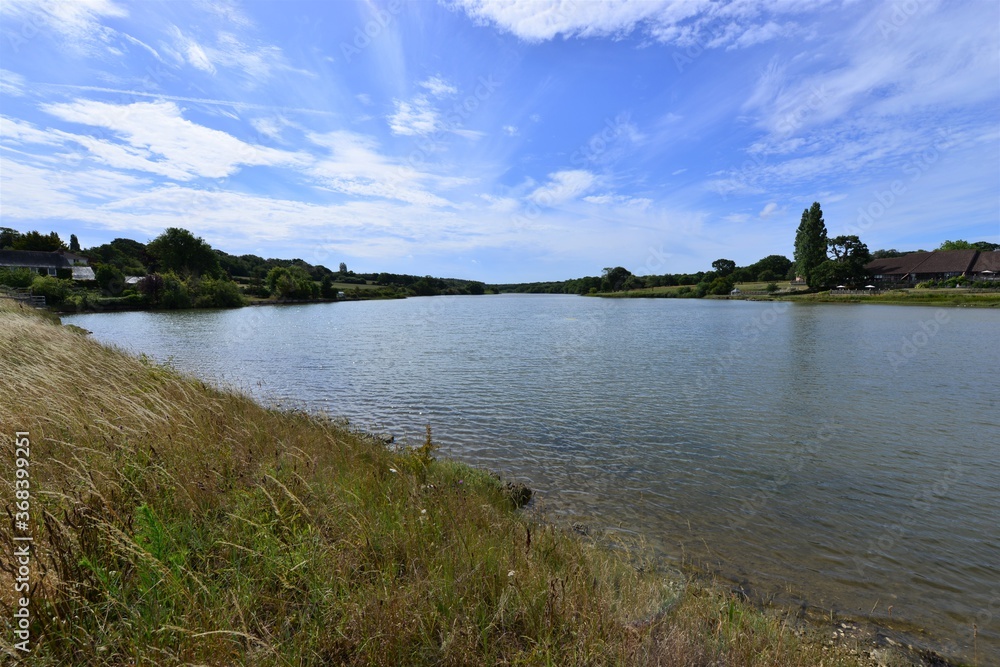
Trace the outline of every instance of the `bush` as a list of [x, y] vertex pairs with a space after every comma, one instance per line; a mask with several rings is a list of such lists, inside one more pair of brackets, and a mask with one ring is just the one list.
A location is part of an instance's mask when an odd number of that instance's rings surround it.
[[106, 294], [112, 296], [119, 296], [125, 288], [125, 277], [121, 270], [115, 266], [108, 264], [100, 264], [95, 273], [95, 278], [101, 290]]
[[37, 274], [29, 269], [25, 268], [12, 269], [2, 268], [0, 271], [0, 284], [16, 288], [26, 288], [31, 286]]
[[274, 267], [268, 272], [266, 281], [269, 292], [280, 298], [297, 299], [306, 299], [319, 297], [320, 287], [316, 284], [305, 270], [297, 266], [290, 267]]
[[46, 305], [58, 305], [66, 298], [69, 293], [69, 286], [68, 282], [51, 276], [37, 276], [33, 281], [31, 285], [32, 293], [37, 296], [44, 296], [46, 299]]
[[766, 291], [769, 293], [773, 293], [779, 290], [779, 288], [777, 284], [773, 282], [770, 282], [766, 287]]
[[168, 309], [178, 309], [189, 308], [191, 305], [190, 295], [186, 284], [172, 272], [163, 275], [163, 288], [158, 305], [163, 308]]
[[230, 280], [206, 278], [199, 283], [195, 291], [194, 302], [194, 308], [231, 308], [245, 305], [245, 300], [238, 286]]

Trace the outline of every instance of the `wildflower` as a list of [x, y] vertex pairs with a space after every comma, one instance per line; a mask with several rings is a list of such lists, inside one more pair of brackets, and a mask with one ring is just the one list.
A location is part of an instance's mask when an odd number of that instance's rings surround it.
[[390, 467], [389, 470], [391, 473], [398, 474], [398, 470], [395, 469]]

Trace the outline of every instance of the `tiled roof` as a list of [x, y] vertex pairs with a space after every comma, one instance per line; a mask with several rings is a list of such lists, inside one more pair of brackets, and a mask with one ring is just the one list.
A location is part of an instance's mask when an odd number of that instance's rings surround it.
[[48, 268], [71, 268], [72, 264], [69, 260], [57, 253], [52, 252], [9, 250], [0, 250], [0, 267]]
[[990, 252], [981, 252], [973, 265], [971, 271], [977, 273], [981, 273], [988, 270], [1000, 274], [1000, 251], [992, 251]]
[[929, 273], [964, 273], [970, 270], [978, 254], [998, 254], [996, 253], [981, 253], [975, 250], [952, 250], [948, 251], [939, 251], [910, 253], [901, 257], [877, 259], [867, 264], [865, 268], [871, 273], [885, 275], [922, 274]]

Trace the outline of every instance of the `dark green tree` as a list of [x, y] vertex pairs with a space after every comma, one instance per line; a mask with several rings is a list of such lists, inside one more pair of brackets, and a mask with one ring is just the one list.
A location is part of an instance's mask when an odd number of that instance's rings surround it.
[[803, 211], [802, 217], [796, 234], [794, 255], [796, 271], [806, 282], [809, 287], [813, 289], [819, 288], [812, 276], [815, 269], [826, 260], [827, 242], [827, 232], [820, 203], [815, 201], [810, 208]]
[[793, 265], [793, 261], [782, 255], [770, 255], [759, 260], [748, 268], [754, 279], [760, 281], [765, 281], [773, 278], [761, 277], [766, 271], [771, 273], [767, 275], [773, 275], [775, 279], [780, 279], [785, 277]]
[[70, 251], [76, 253], [80, 252], [80, 245], [76, 235], [71, 233], [69, 247]]
[[320, 287], [313, 282], [307, 271], [298, 265], [288, 267], [274, 267], [267, 274], [266, 282], [271, 294], [280, 298], [291, 299], [305, 299], [318, 297], [320, 293]]
[[602, 276], [601, 290], [607, 292], [614, 292], [622, 290], [626, 281], [632, 274], [629, 270], [619, 266], [614, 268], [608, 267], [604, 268]]
[[996, 244], [984, 241], [976, 242], [970, 242], [963, 240], [945, 240], [938, 249], [941, 250], [970, 250], [991, 251], [1000, 250], [1000, 244]]
[[17, 240], [21, 235], [17, 230], [6, 227], [0, 227], [0, 249], [9, 249], [13, 248]]
[[124, 289], [125, 284], [124, 279], [124, 275], [120, 269], [113, 265], [107, 264], [100, 264], [95, 273], [95, 279], [102, 291], [112, 296], [119, 296]]
[[17, 236], [13, 244], [13, 248], [17, 250], [36, 251], [45, 251], [52, 252], [67, 249], [56, 232], [51, 232], [47, 235], [43, 235], [35, 230], [30, 232]]
[[712, 263], [712, 267], [716, 272], [718, 276], [723, 277], [729, 276], [731, 274], [736, 270], [736, 261], [721, 258], [716, 260]]
[[207, 242], [184, 229], [178, 228], [169, 228], [147, 245], [146, 249], [156, 262], [158, 270], [162, 272], [174, 272], [181, 276], [200, 276], [219, 277], [221, 272], [218, 256]]
[[320, 285], [320, 294], [322, 298], [327, 299], [335, 298], [338, 291], [334, 285], [334, 282], [331, 275], [325, 275], [322, 279]]
[[348, 270], [346, 263], [342, 262], [339, 265], [339, 272], [342, 274], [347, 274]]
[[828, 259], [813, 269], [813, 282], [810, 286], [819, 289], [827, 289], [840, 285], [856, 287], [865, 284], [867, 273], [864, 267], [871, 259], [871, 254], [866, 246], [857, 235], [841, 235], [827, 241], [827, 253]]

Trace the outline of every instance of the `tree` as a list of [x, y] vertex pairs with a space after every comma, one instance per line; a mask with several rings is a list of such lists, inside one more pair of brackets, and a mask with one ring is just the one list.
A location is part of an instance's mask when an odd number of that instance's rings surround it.
[[762, 282], [770, 279], [762, 276], [767, 271], [777, 279], [785, 277], [793, 265], [793, 261], [782, 255], [768, 255], [747, 268], [753, 278], [746, 279], [749, 280], [755, 279]]
[[8, 249], [13, 248], [17, 240], [22, 235], [17, 230], [6, 227], [0, 227], [0, 249]]
[[732, 260], [719, 258], [712, 263], [712, 267], [716, 272], [718, 276], [723, 277], [728, 276], [736, 270], [736, 262]]
[[721, 275], [714, 278], [707, 288], [707, 292], [714, 295], [728, 295], [734, 289], [734, 283], [731, 277]]
[[123, 272], [114, 265], [106, 264], [100, 264], [95, 273], [95, 278], [98, 285], [103, 291], [112, 296], [118, 296], [123, 292], [125, 285]]
[[810, 288], [817, 289], [816, 281], [812, 277], [814, 270], [826, 260], [827, 240], [827, 232], [820, 203], [815, 201], [810, 208], [803, 211], [802, 217], [796, 234], [794, 258], [797, 274], [802, 276]]
[[221, 271], [218, 256], [207, 242], [186, 230], [179, 228], [169, 228], [145, 247], [158, 264], [158, 270], [173, 272], [183, 276], [200, 276], [219, 277]]
[[71, 234], [69, 247], [70, 251], [76, 253], [80, 252], [80, 245], [78, 240], [75, 234]]
[[348, 270], [346, 263], [342, 262], [339, 265], [339, 272], [342, 274], [347, 274]]
[[813, 281], [810, 286], [816, 288], [830, 288], [840, 284], [856, 286], [866, 281], [867, 273], [864, 266], [871, 260], [871, 255], [866, 245], [855, 235], [841, 235], [827, 241], [827, 251], [828, 259], [813, 269]]
[[313, 282], [307, 271], [298, 265], [288, 267], [274, 267], [268, 272], [266, 280], [268, 288], [272, 294], [280, 298], [303, 299], [318, 297], [320, 293], [320, 287]]
[[327, 299], [336, 298], [337, 290], [334, 285], [332, 277], [330, 275], [326, 275], [321, 279], [320, 290], [320, 294], [322, 298]]
[[955, 240], [957, 241], [945, 240], [937, 250], [978, 250], [987, 252], [1000, 250], [1000, 244], [995, 244], [983, 241], [977, 242], [970, 242], [963, 240]]
[[52, 252], [67, 249], [56, 232], [51, 232], [47, 235], [43, 235], [36, 231], [32, 231], [25, 234], [20, 235], [14, 240], [13, 249], [31, 251], [43, 251]]
[[601, 286], [601, 290], [607, 292], [613, 292], [622, 290], [627, 279], [633, 274], [627, 269], [620, 267], [609, 268], [611, 267], [604, 268]]

